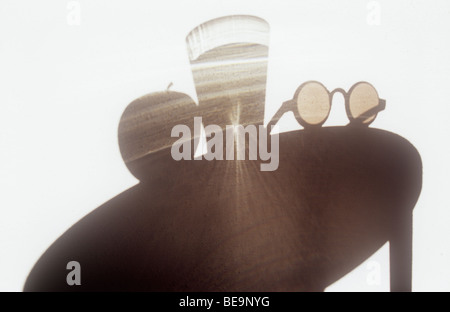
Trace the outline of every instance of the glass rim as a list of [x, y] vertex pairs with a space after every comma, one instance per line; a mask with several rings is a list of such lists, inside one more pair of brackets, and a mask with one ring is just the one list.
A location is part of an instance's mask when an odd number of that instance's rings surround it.
[[249, 15], [231, 15], [213, 19], [201, 24], [189, 32], [186, 38], [186, 42], [190, 62], [194, 61], [202, 54], [217, 47], [235, 43], [251, 43], [269, 46], [269, 36], [270, 28], [269, 23], [260, 17]]

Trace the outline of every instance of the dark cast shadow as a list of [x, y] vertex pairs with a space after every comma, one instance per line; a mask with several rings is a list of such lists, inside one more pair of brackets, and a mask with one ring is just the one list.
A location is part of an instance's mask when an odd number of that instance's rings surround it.
[[[370, 256], [386, 242], [390, 242], [391, 266], [391, 289], [395, 291], [407, 291], [411, 289], [411, 257], [412, 211], [421, 190], [422, 174], [421, 160], [417, 151], [409, 142], [395, 134], [379, 129], [343, 127], [329, 127], [313, 133], [298, 131], [281, 134], [279, 168], [275, 171], [262, 172], [259, 167], [260, 161], [208, 161], [204, 160], [174, 161], [168, 149], [148, 155], [129, 165], [134, 171], [145, 172], [145, 180], [107, 202], [75, 224], [49, 248], [34, 267], [26, 282], [24, 291], [89, 291], [112, 290], [137, 291], [315, 291], [322, 290], [352, 270]], [[77, 260], [82, 266], [82, 286], [68, 286], [65, 278], [67, 274], [66, 265], [70, 260]]]

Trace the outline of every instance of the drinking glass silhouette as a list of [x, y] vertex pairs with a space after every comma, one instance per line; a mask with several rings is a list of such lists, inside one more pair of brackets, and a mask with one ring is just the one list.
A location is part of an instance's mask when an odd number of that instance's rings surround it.
[[264, 112], [269, 36], [269, 26], [267, 22], [260, 18], [254, 16], [234, 15], [219, 18], [203, 23], [191, 31], [186, 38], [189, 57], [200, 108], [203, 113], [203, 121], [205, 125], [218, 125], [223, 129], [228, 125], [241, 125], [262, 123], [264, 119]]

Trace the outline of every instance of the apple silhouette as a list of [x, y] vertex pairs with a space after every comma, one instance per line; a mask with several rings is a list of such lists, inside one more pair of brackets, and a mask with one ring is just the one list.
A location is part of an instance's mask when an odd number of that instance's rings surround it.
[[[141, 163], [146, 161], [146, 155], [151, 154], [159, 155], [164, 154], [164, 157], [170, 157], [171, 147], [175, 144], [179, 137], [177, 133], [172, 136], [172, 130], [178, 125], [182, 125], [192, 130], [189, 137], [184, 139], [192, 140], [192, 144], [185, 145], [191, 148], [188, 152], [192, 159], [199, 141], [195, 139], [194, 123], [194, 119], [198, 114], [198, 109], [196, 104], [191, 97], [183, 93], [167, 90], [160, 92], [156, 92], [145, 95], [135, 100], [128, 105], [123, 113], [119, 124], [118, 135], [120, 152], [125, 163], [132, 174], [140, 180], [144, 180], [148, 177], [155, 178], [155, 175], [163, 180], [168, 170], [177, 170], [178, 162], [174, 161], [169, 164], [170, 168], [162, 168], [163, 163], [158, 166], [153, 166], [146, 164], [142, 165]], [[195, 129], [200, 134], [199, 130]]]

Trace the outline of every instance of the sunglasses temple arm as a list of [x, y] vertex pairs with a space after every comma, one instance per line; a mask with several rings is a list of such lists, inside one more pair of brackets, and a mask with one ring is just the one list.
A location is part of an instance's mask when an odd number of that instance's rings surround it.
[[376, 114], [381, 111], [385, 109], [386, 105], [386, 100], [382, 99], [380, 99], [378, 105], [368, 110], [361, 114], [361, 115], [366, 116], [371, 116]]
[[378, 104], [379, 110], [377, 111], [381, 111], [385, 109], [386, 105], [386, 100], [384, 99], [380, 99], [379, 102], [379, 106]]
[[269, 122], [266, 127], [271, 131], [272, 129], [286, 112], [292, 111], [294, 107], [293, 107], [295, 103], [293, 100], [288, 100], [290, 101], [283, 102], [281, 106], [278, 110], [273, 116]]

